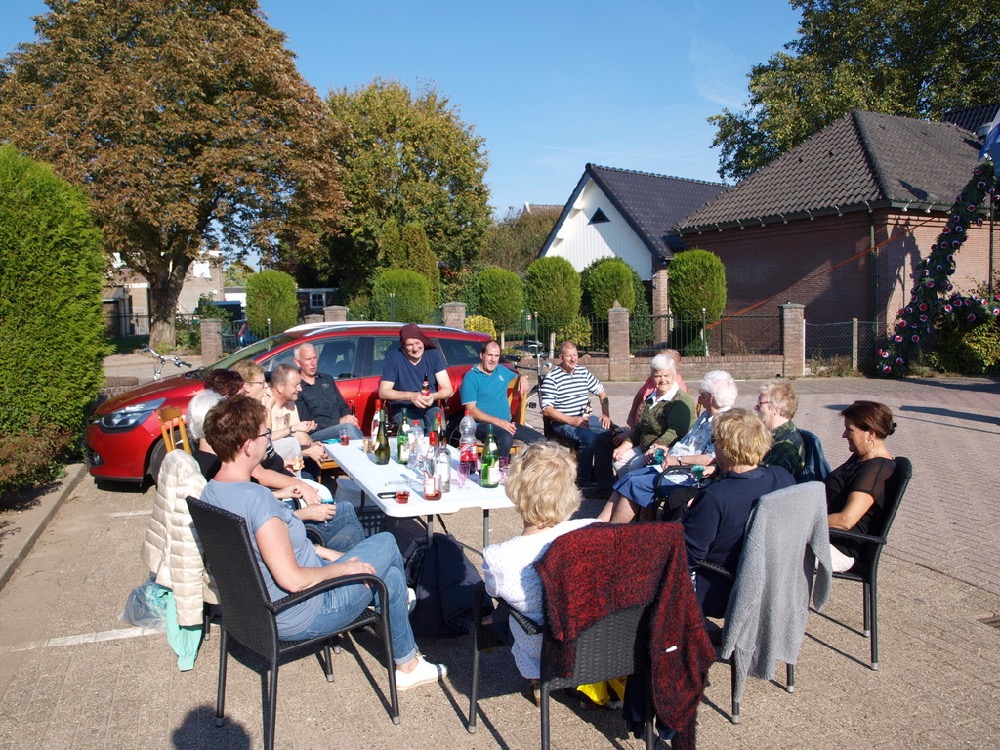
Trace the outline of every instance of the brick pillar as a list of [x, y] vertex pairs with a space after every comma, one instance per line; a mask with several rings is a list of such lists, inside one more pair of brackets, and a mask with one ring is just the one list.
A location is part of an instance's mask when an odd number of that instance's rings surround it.
[[461, 329], [465, 329], [466, 305], [460, 302], [449, 302], [442, 305], [442, 325], [449, 326]]
[[651, 313], [654, 317], [653, 326], [653, 341], [654, 345], [668, 340], [670, 332], [668, 315], [669, 311], [669, 299], [668, 295], [669, 285], [668, 269], [659, 269], [652, 276], [652, 308]]
[[804, 305], [800, 304], [786, 303], [778, 306], [781, 311], [781, 339], [783, 359], [783, 377], [802, 377], [805, 373], [805, 352]]
[[324, 317], [319, 314], [313, 313], [304, 315], [303, 322], [307, 324], [318, 323], [324, 322]]
[[203, 364], [207, 365], [215, 362], [222, 358], [223, 354], [222, 336], [221, 332], [222, 324], [222, 320], [217, 318], [202, 318], [200, 322], [201, 354], [202, 354]]
[[348, 319], [349, 308], [344, 306], [328, 306], [323, 308], [323, 320], [326, 322], [346, 322]]
[[620, 304], [616, 299], [615, 306], [608, 310], [609, 381], [626, 381], [631, 380], [631, 364], [629, 318], [629, 310], [620, 306]]

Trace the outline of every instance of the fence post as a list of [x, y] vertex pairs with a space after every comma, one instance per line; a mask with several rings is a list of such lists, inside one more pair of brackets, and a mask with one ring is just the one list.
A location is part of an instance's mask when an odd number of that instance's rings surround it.
[[702, 315], [701, 332], [701, 337], [703, 345], [703, 356], [708, 357], [709, 355], [708, 339], [707, 334], [707, 312], [704, 306], [701, 310]]
[[271, 318], [267, 318], [267, 335], [269, 338], [272, 334], [272, 322]]
[[317, 313], [313, 313], [304, 316], [303, 322], [308, 324], [315, 323], [319, 323], [323, 322], [323, 316]]
[[626, 381], [631, 380], [629, 309], [620, 306], [620, 303], [616, 300], [616, 305], [608, 310], [608, 341], [609, 363], [609, 381]]
[[859, 347], [858, 324], [858, 320], [856, 317], [852, 319], [852, 336], [851, 359], [851, 364], [852, 370], [857, 371], [858, 369]]
[[667, 316], [669, 312], [669, 275], [667, 269], [659, 269], [653, 274], [651, 283], [652, 289], [653, 340], [654, 344], [668, 340], [670, 336], [670, 320]]
[[222, 333], [222, 320], [217, 318], [204, 318], [199, 321], [200, 328], [201, 348], [201, 352], [204, 364], [210, 364], [222, 358], [223, 354]]
[[781, 341], [783, 377], [799, 377], [805, 375], [805, 334], [804, 305], [789, 302], [779, 306], [781, 313]]
[[466, 317], [466, 305], [461, 302], [450, 302], [442, 304], [442, 325], [464, 329]]
[[349, 308], [345, 306], [328, 306], [323, 308], [323, 317], [325, 322], [345, 322], [348, 320]]

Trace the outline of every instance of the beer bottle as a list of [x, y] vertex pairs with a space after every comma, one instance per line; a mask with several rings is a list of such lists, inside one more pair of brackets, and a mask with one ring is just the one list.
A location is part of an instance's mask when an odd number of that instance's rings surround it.
[[379, 465], [385, 465], [389, 463], [390, 457], [390, 450], [387, 431], [387, 415], [385, 411], [385, 405], [384, 402], [379, 413], [379, 421], [376, 441], [375, 456], [375, 463]]

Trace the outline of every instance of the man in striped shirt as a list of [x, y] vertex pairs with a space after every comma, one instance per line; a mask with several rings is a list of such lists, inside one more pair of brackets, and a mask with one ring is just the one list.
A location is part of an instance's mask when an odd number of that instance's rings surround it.
[[[559, 366], [546, 375], [541, 388], [542, 414], [550, 420], [553, 431], [577, 444], [578, 473], [577, 480], [581, 488], [610, 494], [613, 480], [612, 463], [612, 423], [609, 413], [609, 399], [601, 382], [585, 368], [577, 365], [579, 357], [575, 343], [566, 340], [561, 346]], [[590, 415], [590, 394], [599, 396], [602, 414], [598, 417]]]

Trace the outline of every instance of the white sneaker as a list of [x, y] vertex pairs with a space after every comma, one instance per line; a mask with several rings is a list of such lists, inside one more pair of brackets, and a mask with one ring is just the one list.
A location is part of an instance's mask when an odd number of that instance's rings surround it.
[[404, 691], [425, 684], [438, 681], [447, 675], [447, 667], [442, 664], [436, 664], [426, 661], [423, 656], [418, 655], [418, 664], [413, 671], [405, 673], [397, 668], [395, 673], [397, 690]]
[[408, 596], [407, 606], [408, 614], [413, 612], [415, 608], [416, 604], [416, 594], [413, 588], [407, 587], [407, 598]]

